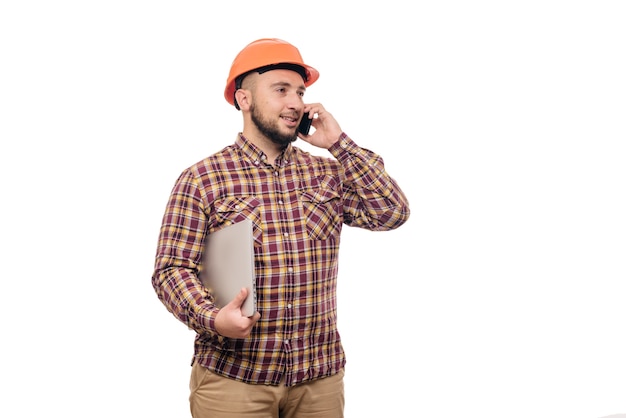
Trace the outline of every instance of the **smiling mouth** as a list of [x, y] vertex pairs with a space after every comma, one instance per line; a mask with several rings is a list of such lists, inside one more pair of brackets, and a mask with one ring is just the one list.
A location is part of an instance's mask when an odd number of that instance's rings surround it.
[[289, 125], [294, 125], [294, 126], [298, 123], [298, 119], [297, 117], [289, 116], [281, 116], [282, 119], [286, 121]]

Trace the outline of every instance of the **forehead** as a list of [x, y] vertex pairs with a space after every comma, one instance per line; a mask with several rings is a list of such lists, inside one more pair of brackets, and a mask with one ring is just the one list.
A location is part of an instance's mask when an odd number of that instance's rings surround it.
[[281, 83], [292, 86], [292, 87], [305, 89], [305, 85], [302, 76], [298, 73], [294, 71], [283, 69], [274, 70], [268, 71], [262, 74], [258, 74], [257, 81], [268, 85], [277, 83]]

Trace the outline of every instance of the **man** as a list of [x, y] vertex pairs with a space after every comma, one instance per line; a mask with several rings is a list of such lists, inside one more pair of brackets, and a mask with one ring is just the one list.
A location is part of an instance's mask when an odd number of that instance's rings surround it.
[[[167, 309], [196, 333], [190, 383], [190, 406], [193, 417], [231, 418], [254, 417], [311, 417], [332, 418], [343, 417], [344, 403], [343, 381], [345, 357], [337, 327], [336, 293], [340, 236], [343, 224], [378, 231], [395, 229], [405, 223], [410, 213], [407, 199], [394, 180], [387, 174], [382, 160], [377, 154], [359, 147], [343, 132], [335, 118], [319, 103], [304, 103], [305, 90], [319, 78], [318, 71], [304, 63], [298, 49], [285, 41], [267, 38], [252, 42], [239, 53], [233, 62], [225, 89], [225, 99], [243, 113], [243, 129], [231, 145], [184, 170], [176, 181], [167, 204], [160, 232], [152, 282], [157, 295]], [[251, 317], [242, 316], [241, 305], [248, 295], [245, 289], [224, 307], [215, 306], [211, 292], [199, 281], [206, 235], [244, 219], [253, 220], [257, 310]], [[297, 138], [329, 151], [334, 158], [315, 156], [292, 145]], [[311, 117], [314, 133], [299, 133], [297, 129], [302, 117]]]

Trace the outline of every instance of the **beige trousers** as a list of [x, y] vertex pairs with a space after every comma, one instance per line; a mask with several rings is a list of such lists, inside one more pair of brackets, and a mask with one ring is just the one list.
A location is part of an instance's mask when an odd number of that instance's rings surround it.
[[275, 386], [247, 384], [217, 375], [195, 362], [192, 368], [190, 383], [190, 410], [193, 418], [243, 418], [247, 417], [262, 418], [343, 418], [344, 404], [344, 388], [343, 384], [344, 370], [333, 376], [288, 387], [283, 385]]

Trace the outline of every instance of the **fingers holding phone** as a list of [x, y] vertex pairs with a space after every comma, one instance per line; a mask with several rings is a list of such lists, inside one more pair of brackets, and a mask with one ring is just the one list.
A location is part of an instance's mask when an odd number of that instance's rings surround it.
[[[323, 108], [320, 103], [310, 104], [305, 106], [305, 113], [302, 118], [298, 129], [299, 137], [314, 146], [327, 149], [338, 141], [342, 132], [341, 128], [333, 116]], [[309, 134], [311, 126], [314, 128], [314, 132]]]

